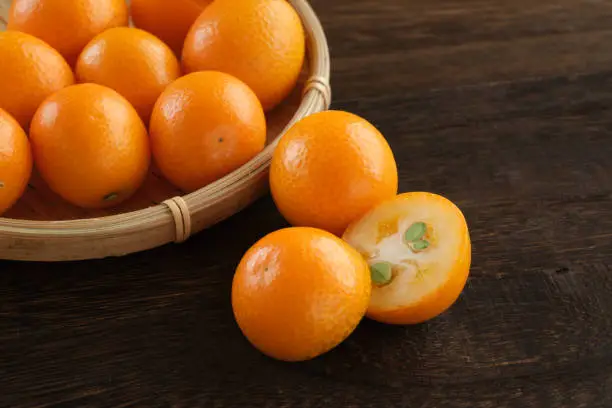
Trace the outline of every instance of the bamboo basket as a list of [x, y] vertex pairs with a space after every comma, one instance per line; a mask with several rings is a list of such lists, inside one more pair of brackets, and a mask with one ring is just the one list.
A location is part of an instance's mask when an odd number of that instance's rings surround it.
[[[139, 192], [125, 203], [111, 210], [93, 211], [73, 207], [51, 192], [35, 172], [26, 192], [19, 202], [0, 219], [0, 259], [31, 261], [60, 261], [94, 259], [120, 256], [146, 250], [174, 242], [180, 244], [192, 235], [237, 213], [268, 192], [268, 171], [272, 153], [279, 139], [286, 130], [297, 121], [313, 113], [328, 109], [331, 101], [329, 50], [324, 32], [316, 15], [306, 0], [289, 0], [301, 17], [307, 40], [307, 56], [298, 85], [291, 96], [279, 107], [267, 115], [268, 125], [268, 142], [264, 150], [245, 165], [217, 181], [193, 193], [184, 195], [173, 187], [153, 169]], [[0, 0], [0, 29], [4, 30], [11, 0]]]

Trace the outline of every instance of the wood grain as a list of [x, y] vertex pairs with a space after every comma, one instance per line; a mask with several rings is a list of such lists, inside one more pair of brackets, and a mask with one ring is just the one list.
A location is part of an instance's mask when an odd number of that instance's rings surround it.
[[612, 153], [612, 57], [609, 51], [612, 3], [601, 1], [402, 0], [312, 1], [324, 24], [331, 44], [335, 109], [348, 109], [369, 119], [385, 133], [398, 158], [401, 191], [424, 190], [441, 193], [458, 203], [467, 216], [473, 241], [473, 266], [466, 290], [451, 310], [428, 323], [412, 327], [390, 327], [366, 320], [338, 349], [310, 362], [288, 365], [264, 357], [245, 341], [233, 320], [229, 298], [233, 271], [244, 251], [262, 235], [286, 225], [268, 196], [226, 221], [184, 243], [118, 259], [58, 264], [0, 262], [0, 406], [5, 407], [369, 407], [454, 408], [609, 407], [612, 403]]

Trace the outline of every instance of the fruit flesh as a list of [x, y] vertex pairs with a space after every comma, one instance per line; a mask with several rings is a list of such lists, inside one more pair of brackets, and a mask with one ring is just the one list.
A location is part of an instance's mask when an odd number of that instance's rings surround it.
[[[367, 259], [369, 264], [390, 263], [392, 272], [392, 276], [389, 282], [374, 285], [367, 316], [388, 323], [409, 324], [419, 323], [430, 319], [445, 311], [455, 302], [464, 286], [468, 275], [471, 259], [471, 244], [465, 219], [458, 208], [445, 198], [430, 193], [407, 193], [381, 204], [347, 229], [344, 239], [352, 245]], [[416, 223], [425, 223], [426, 230], [420, 239], [430, 245], [423, 249], [416, 249], [414, 243], [405, 239], [405, 232]]]

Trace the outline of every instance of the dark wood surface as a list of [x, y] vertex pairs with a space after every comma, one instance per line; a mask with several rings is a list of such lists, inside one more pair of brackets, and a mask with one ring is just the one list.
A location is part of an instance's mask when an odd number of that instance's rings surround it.
[[346, 342], [326, 355], [306, 363], [288, 364], [265, 358], [244, 340], [231, 315], [230, 288], [233, 271], [244, 251], [260, 236], [286, 225], [268, 197], [221, 224], [185, 243], [113, 260], [55, 264], [0, 262], [0, 407], [409, 407], [413, 408], [558, 407], [611, 407], [612, 395], [612, 2], [600, 0], [317, 0], [312, 2], [328, 33], [332, 53], [334, 108], [349, 110], [366, 117], [382, 130], [397, 154], [402, 191], [425, 190], [440, 193], [455, 201], [466, 213], [473, 240], [473, 268], [463, 296], [450, 311], [428, 323], [412, 327], [390, 327], [365, 320]]

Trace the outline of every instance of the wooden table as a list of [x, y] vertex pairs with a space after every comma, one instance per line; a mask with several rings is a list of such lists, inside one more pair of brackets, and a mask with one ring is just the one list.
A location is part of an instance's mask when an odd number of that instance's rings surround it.
[[245, 341], [232, 318], [229, 290], [234, 269], [245, 250], [262, 235], [286, 225], [268, 197], [223, 223], [192, 238], [188, 242], [114, 260], [53, 264], [0, 263], [0, 407], [400, 407], [423, 408], [458, 407], [611, 407], [612, 398], [612, 2], [592, 0], [313, 0], [329, 36], [333, 63], [334, 108], [353, 111], [371, 120], [388, 138], [397, 155], [402, 191], [429, 190], [453, 199], [466, 214], [473, 238], [473, 265], [469, 282], [459, 302], [448, 312], [431, 322], [413, 327], [392, 327], [364, 321], [351, 337], [331, 353], [307, 363], [287, 364], [265, 358]]

